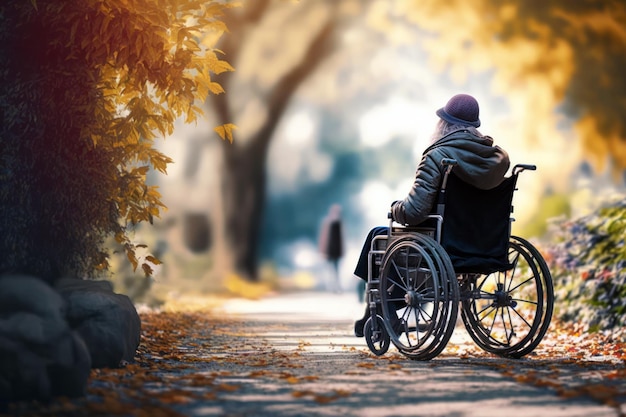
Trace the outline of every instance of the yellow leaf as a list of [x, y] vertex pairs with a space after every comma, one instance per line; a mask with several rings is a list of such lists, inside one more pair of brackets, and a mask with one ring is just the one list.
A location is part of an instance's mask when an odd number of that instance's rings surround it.
[[160, 265], [162, 262], [154, 256], [148, 255], [145, 259], [155, 265]]
[[142, 266], [142, 268], [144, 272], [145, 276], [149, 277], [150, 276], [152, 275], [153, 271], [151, 267], [151, 266], [146, 263], [143, 263]]
[[370, 362], [364, 362], [356, 364], [357, 367], [367, 368], [369, 369], [373, 369], [375, 366], [375, 364]]
[[311, 396], [315, 395], [315, 393], [311, 391], [306, 390], [304, 391], [293, 391], [292, 394], [293, 397], [300, 398], [307, 396]]
[[232, 392], [238, 390], [240, 387], [236, 385], [233, 385], [225, 383], [221, 383], [216, 387], [218, 390]]
[[227, 71], [232, 71], [236, 70], [227, 62], [222, 60], [216, 60], [218, 61], [211, 62], [210, 68], [214, 73], [219, 74], [220, 74]]
[[315, 395], [314, 397], [314, 401], [320, 404], [326, 404], [336, 400], [338, 398], [334, 396]]
[[215, 82], [211, 82], [208, 84], [208, 88], [210, 92], [216, 95], [221, 94], [225, 92], [223, 88], [219, 83]]
[[138, 262], [136, 258], [134, 250], [130, 249], [127, 249], [126, 253], [129, 261], [132, 265], [133, 267], [133, 271], [135, 271], [138, 265]]
[[228, 139], [230, 143], [233, 143], [233, 136], [232, 131], [237, 128], [236, 125], [229, 123], [222, 125], [215, 128], [214, 129], [223, 140], [224, 140]]

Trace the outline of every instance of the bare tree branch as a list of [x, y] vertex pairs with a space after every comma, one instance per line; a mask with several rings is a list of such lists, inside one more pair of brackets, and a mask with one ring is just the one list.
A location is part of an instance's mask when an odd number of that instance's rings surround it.
[[[225, 24], [229, 29], [229, 33], [223, 37], [217, 47], [223, 52], [227, 61], [236, 68], [238, 59], [250, 33], [250, 28], [256, 25], [261, 19], [267, 10], [272, 0], [250, 0], [242, 10], [232, 9], [228, 11], [224, 19]], [[220, 124], [233, 123], [233, 117], [228, 94], [222, 94], [220, 95], [212, 95], [209, 99]], [[232, 79], [234, 75], [232, 72], [225, 72], [215, 77], [215, 80], [227, 91]]]
[[269, 113], [266, 122], [256, 135], [256, 139], [261, 147], [266, 147], [269, 143], [272, 137], [272, 133], [276, 127], [289, 101], [298, 87], [323, 63], [325, 58], [331, 54], [334, 49], [335, 45], [333, 41], [337, 22], [333, 14], [323, 26], [322, 26], [310, 44], [301, 62], [294, 67], [279, 80], [273, 89], [267, 102]]

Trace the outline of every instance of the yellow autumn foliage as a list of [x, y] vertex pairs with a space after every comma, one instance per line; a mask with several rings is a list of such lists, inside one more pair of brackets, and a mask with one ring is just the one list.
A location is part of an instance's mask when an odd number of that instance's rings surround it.
[[[67, 220], [66, 229], [75, 226], [60, 208], [76, 207], [76, 213], [84, 216], [75, 223], [91, 223], [75, 236], [99, 236], [76, 243], [87, 253], [82, 261], [87, 272], [108, 268], [106, 255], [90, 246], [102, 244], [103, 236], [112, 235], [123, 248], [134, 268], [139, 267], [128, 229], [140, 222], [152, 222], [165, 207], [156, 188], [146, 183], [146, 175], [151, 168], [164, 174], [172, 160], [154, 148], [154, 140], [171, 134], [177, 118], [193, 124], [202, 113], [201, 106], [209, 94], [221, 94], [225, 90], [213, 80], [214, 75], [233, 70], [213, 44], [227, 29], [222, 19], [224, 10], [238, 5], [234, 2], [206, 0], [70, 0], [40, 1], [9, 0], [0, 5], [0, 17], [9, 23], [0, 33], [5, 43], [0, 54], [13, 54], [13, 60], [3, 63], [8, 69], [0, 74], [15, 83], [0, 95], [3, 106], [12, 110], [3, 114], [3, 149], [15, 149], [6, 158], [8, 167], [3, 171], [16, 175], [2, 180], [16, 183], [15, 187], [6, 189], [7, 195], [37, 193], [31, 186], [18, 184], [19, 178], [29, 175], [51, 179], [55, 176], [19, 168], [29, 159], [27, 148], [40, 148], [40, 153], [50, 155], [48, 163], [40, 163], [37, 170], [48, 170], [61, 165], [68, 171], [55, 180], [49, 194], [76, 193], [71, 197], [55, 197], [41, 203], [51, 207], [35, 209], [31, 216], [42, 216], [37, 210], [48, 211], [57, 223], [37, 226], [45, 229]], [[26, 219], [14, 232], [16, 237], [12, 247], [34, 246], [20, 240], [31, 225]], [[232, 124], [221, 128], [222, 139], [232, 141]], [[25, 265], [33, 255], [25, 250], [18, 263]], [[2, 207], [4, 213], [14, 213], [17, 206]], [[2, 265], [2, 269], [19, 270], [20, 266]], [[34, 248], [27, 249], [39, 253], [48, 251]], [[26, 103], [19, 110], [13, 103]], [[50, 249], [49, 258], [59, 258]], [[142, 265], [142, 269], [150, 275], [151, 269]], [[50, 232], [52, 238], [61, 232]]]

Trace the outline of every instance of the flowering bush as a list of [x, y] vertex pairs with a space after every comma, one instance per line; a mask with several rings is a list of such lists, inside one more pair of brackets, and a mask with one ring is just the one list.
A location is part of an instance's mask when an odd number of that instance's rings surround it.
[[555, 221], [553, 225], [554, 241], [547, 253], [546, 258], [553, 276], [555, 288], [555, 308], [557, 316], [564, 321], [579, 323], [582, 330], [591, 332], [609, 330], [613, 331], [620, 330], [626, 323], [626, 246], [624, 241], [626, 234], [626, 198], [622, 200], [600, 208], [588, 215], [575, 219]]

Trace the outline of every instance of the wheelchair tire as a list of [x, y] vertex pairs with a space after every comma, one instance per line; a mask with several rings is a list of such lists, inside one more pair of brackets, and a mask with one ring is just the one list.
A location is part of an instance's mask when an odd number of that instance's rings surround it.
[[504, 357], [519, 358], [533, 351], [543, 339], [551, 321], [554, 302], [554, 293], [551, 275], [546, 263], [537, 249], [527, 241], [521, 238], [512, 236], [509, 242], [509, 261], [512, 265], [511, 270], [499, 271], [487, 275], [471, 274], [464, 274], [461, 281], [462, 301], [462, 319], [469, 334], [478, 346], [484, 350]]
[[411, 359], [420, 360], [428, 360], [437, 356], [446, 346], [452, 334], [458, 314], [459, 293], [457, 279], [448, 256], [444, 249], [433, 239], [425, 235], [414, 234], [402, 237], [392, 242], [387, 249], [383, 258], [380, 279], [380, 295], [383, 320], [391, 341], [401, 353]]
[[367, 344], [371, 352], [378, 356], [384, 355], [388, 350], [390, 346], [390, 338], [385, 328], [383, 317], [376, 315], [375, 321], [370, 317], [366, 322], [364, 326], [364, 336]]

